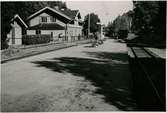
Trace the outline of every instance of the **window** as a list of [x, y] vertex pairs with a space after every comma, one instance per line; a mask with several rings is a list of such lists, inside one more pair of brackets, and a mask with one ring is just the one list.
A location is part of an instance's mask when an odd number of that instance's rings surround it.
[[47, 22], [47, 17], [41, 17], [42, 22]]
[[41, 31], [40, 30], [36, 30], [36, 34], [41, 34]]
[[51, 17], [51, 22], [56, 22], [56, 18], [55, 17]]

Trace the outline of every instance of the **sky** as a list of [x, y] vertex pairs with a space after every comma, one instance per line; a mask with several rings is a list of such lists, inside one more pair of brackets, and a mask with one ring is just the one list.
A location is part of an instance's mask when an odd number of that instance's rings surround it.
[[89, 13], [93, 13], [97, 14], [101, 21], [101, 23], [107, 25], [108, 23], [108, 22], [112, 21], [119, 15], [121, 15], [126, 12], [130, 10], [132, 10], [133, 6], [133, 5], [132, 1], [66, 1], [66, 3], [67, 7], [74, 10], [78, 9], [80, 11], [82, 18], [83, 21], [84, 19], [84, 17]]

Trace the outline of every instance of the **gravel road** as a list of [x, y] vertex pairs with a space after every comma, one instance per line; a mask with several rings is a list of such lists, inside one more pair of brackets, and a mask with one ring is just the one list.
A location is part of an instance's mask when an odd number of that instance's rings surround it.
[[8, 111], [13, 112], [36, 112], [71, 111], [110, 111], [135, 110], [136, 106], [135, 102], [132, 97], [132, 84], [127, 55], [127, 49], [125, 44], [119, 43], [115, 41], [110, 39], [103, 44], [95, 48], [91, 48], [90, 44], [86, 44], [78, 46], [55, 51], [26, 58], [1, 64], [1, 111], [6, 112]]

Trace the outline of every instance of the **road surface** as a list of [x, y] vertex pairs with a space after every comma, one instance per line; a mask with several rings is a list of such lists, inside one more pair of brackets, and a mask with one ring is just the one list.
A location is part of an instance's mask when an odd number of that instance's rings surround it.
[[34, 112], [71, 111], [113, 111], [132, 110], [136, 110], [136, 105], [134, 100], [132, 97], [132, 82], [130, 73], [129, 69], [129, 65], [126, 45], [115, 41], [110, 39], [103, 44], [95, 48], [90, 47], [90, 44], [86, 44], [68, 48], [51, 52], [30, 57], [14, 61], [11, 61], [7, 63], [1, 64], [1, 100], [2, 102], [1, 111], [26, 112]]

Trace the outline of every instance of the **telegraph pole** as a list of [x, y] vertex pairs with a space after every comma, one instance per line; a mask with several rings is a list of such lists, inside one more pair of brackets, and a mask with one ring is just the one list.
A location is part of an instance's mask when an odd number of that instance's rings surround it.
[[90, 14], [88, 14], [88, 37], [89, 39], [90, 29]]

